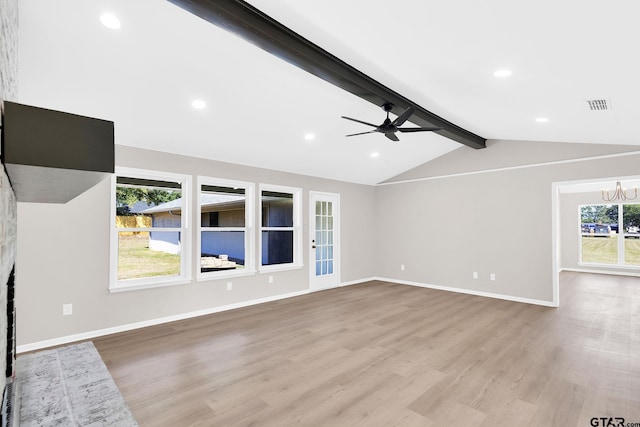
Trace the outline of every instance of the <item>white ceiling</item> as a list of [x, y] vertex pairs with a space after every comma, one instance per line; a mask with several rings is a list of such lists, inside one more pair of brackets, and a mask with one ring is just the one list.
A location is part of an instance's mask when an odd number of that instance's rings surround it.
[[[378, 133], [345, 139], [345, 134], [369, 130], [366, 126], [340, 119], [341, 114], [376, 123], [383, 122], [383, 110], [335, 87], [162, 0], [20, 0], [18, 102], [116, 121], [116, 143], [359, 183], [375, 184], [457, 148], [461, 145], [432, 133], [400, 134], [401, 143], [393, 143]], [[525, 140], [640, 145], [635, 123], [640, 114], [640, 103], [636, 102], [640, 65], [640, 56], [635, 53], [640, 30], [636, 22], [640, 7], [636, 0], [610, 2], [579, 0], [516, 2], [505, 0], [474, 0], [444, 1], [404, 0], [393, 2], [378, 0], [249, 0], [250, 3], [343, 60], [425, 108], [485, 138]], [[100, 25], [99, 16], [109, 10], [121, 19], [122, 29], [110, 30]], [[612, 111], [589, 112], [586, 99], [609, 99]], [[510, 78], [495, 78], [493, 72], [506, 67], [514, 72]], [[204, 99], [208, 107], [198, 111], [190, 107], [193, 99]], [[317, 135], [313, 141], [304, 140], [307, 132]], [[548, 123], [535, 122], [536, 117], [548, 117]]]

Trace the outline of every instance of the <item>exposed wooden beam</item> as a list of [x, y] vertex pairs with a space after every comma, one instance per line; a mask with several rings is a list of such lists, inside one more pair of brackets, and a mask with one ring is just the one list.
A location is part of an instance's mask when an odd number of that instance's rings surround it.
[[388, 103], [395, 105], [392, 112], [398, 115], [412, 104], [416, 110], [410, 121], [417, 125], [426, 127], [433, 126], [442, 128], [438, 134], [473, 148], [486, 148], [486, 139], [462, 128], [431, 112], [353, 67], [280, 23], [249, 4], [241, 0], [167, 0], [215, 25], [225, 29], [237, 35], [268, 52], [330, 83], [378, 106]]

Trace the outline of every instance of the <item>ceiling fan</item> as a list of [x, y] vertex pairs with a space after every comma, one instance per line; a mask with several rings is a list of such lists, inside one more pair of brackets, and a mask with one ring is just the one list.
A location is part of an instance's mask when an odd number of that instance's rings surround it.
[[381, 106], [387, 114], [387, 117], [381, 125], [376, 125], [356, 119], [344, 116], [341, 116], [342, 118], [370, 126], [376, 128], [370, 131], [346, 135], [348, 137], [378, 132], [383, 133], [389, 139], [393, 141], [399, 141], [396, 132], [412, 132], [433, 131], [442, 130], [438, 127], [421, 127], [403, 128], [399, 127], [415, 112], [415, 107], [410, 106], [392, 121], [389, 117], [389, 112], [393, 109], [393, 104], [389, 103], [386, 103]]

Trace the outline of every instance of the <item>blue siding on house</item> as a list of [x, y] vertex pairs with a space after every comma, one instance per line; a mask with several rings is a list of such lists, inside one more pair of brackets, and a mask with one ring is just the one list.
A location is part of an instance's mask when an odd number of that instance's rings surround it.
[[245, 257], [244, 232], [226, 231], [221, 231], [219, 232], [202, 232], [201, 237], [201, 252], [202, 256], [207, 255], [212, 255], [217, 256], [223, 254], [228, 255], [230, 260], [232, 260], [240, 264], [244, 265]]
[[160, 251], [172, 254], [180, 254], [180, 232], [170, 232], [154, 231], [150, 233], [149, 244], [149, 249], [153, 250]]

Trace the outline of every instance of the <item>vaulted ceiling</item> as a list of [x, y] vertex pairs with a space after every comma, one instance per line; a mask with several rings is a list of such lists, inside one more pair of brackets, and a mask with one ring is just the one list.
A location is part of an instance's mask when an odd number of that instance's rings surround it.
[[[430, 133], [402, 134], [397, 144], [377, 134], [346, 138], [346, 134], [369, 130], [366, 126], [339, 118], [344, 115], [380, 124], [385, 114], [379, 107], [338, 88], [163, 0], [20, 0], [18, 102], [112, 120], [116, 123], [116, 143], [352, 182], [375, 184], [457, 149], [473, 150], [442, 136]], [[488, 139], [507, 140], [640, 145], [635, 126], [640, 107], [635, 101], [640, 59], [633, 53], [640, 29], [634, 22], [640, 7], [632, 0], [605, 3], [589, 0], [541, 1], [525, 4], [504, 0], [441, 2], [412, 0], [386, 1], [249, 0], [250, 4], [337, 57], [424, 108], [469, 131]], [[108, 29], [99, 22], [104, 12], [114, 13], [122, 23], [119, 30]], [[587, 100], [607, 100], [608, 110], [591, 111]], [[496, 70], [511, 70], [510, 77], [494, 77]], [[193, 100], [205, 101], [205, 108], [193, 109]]]

